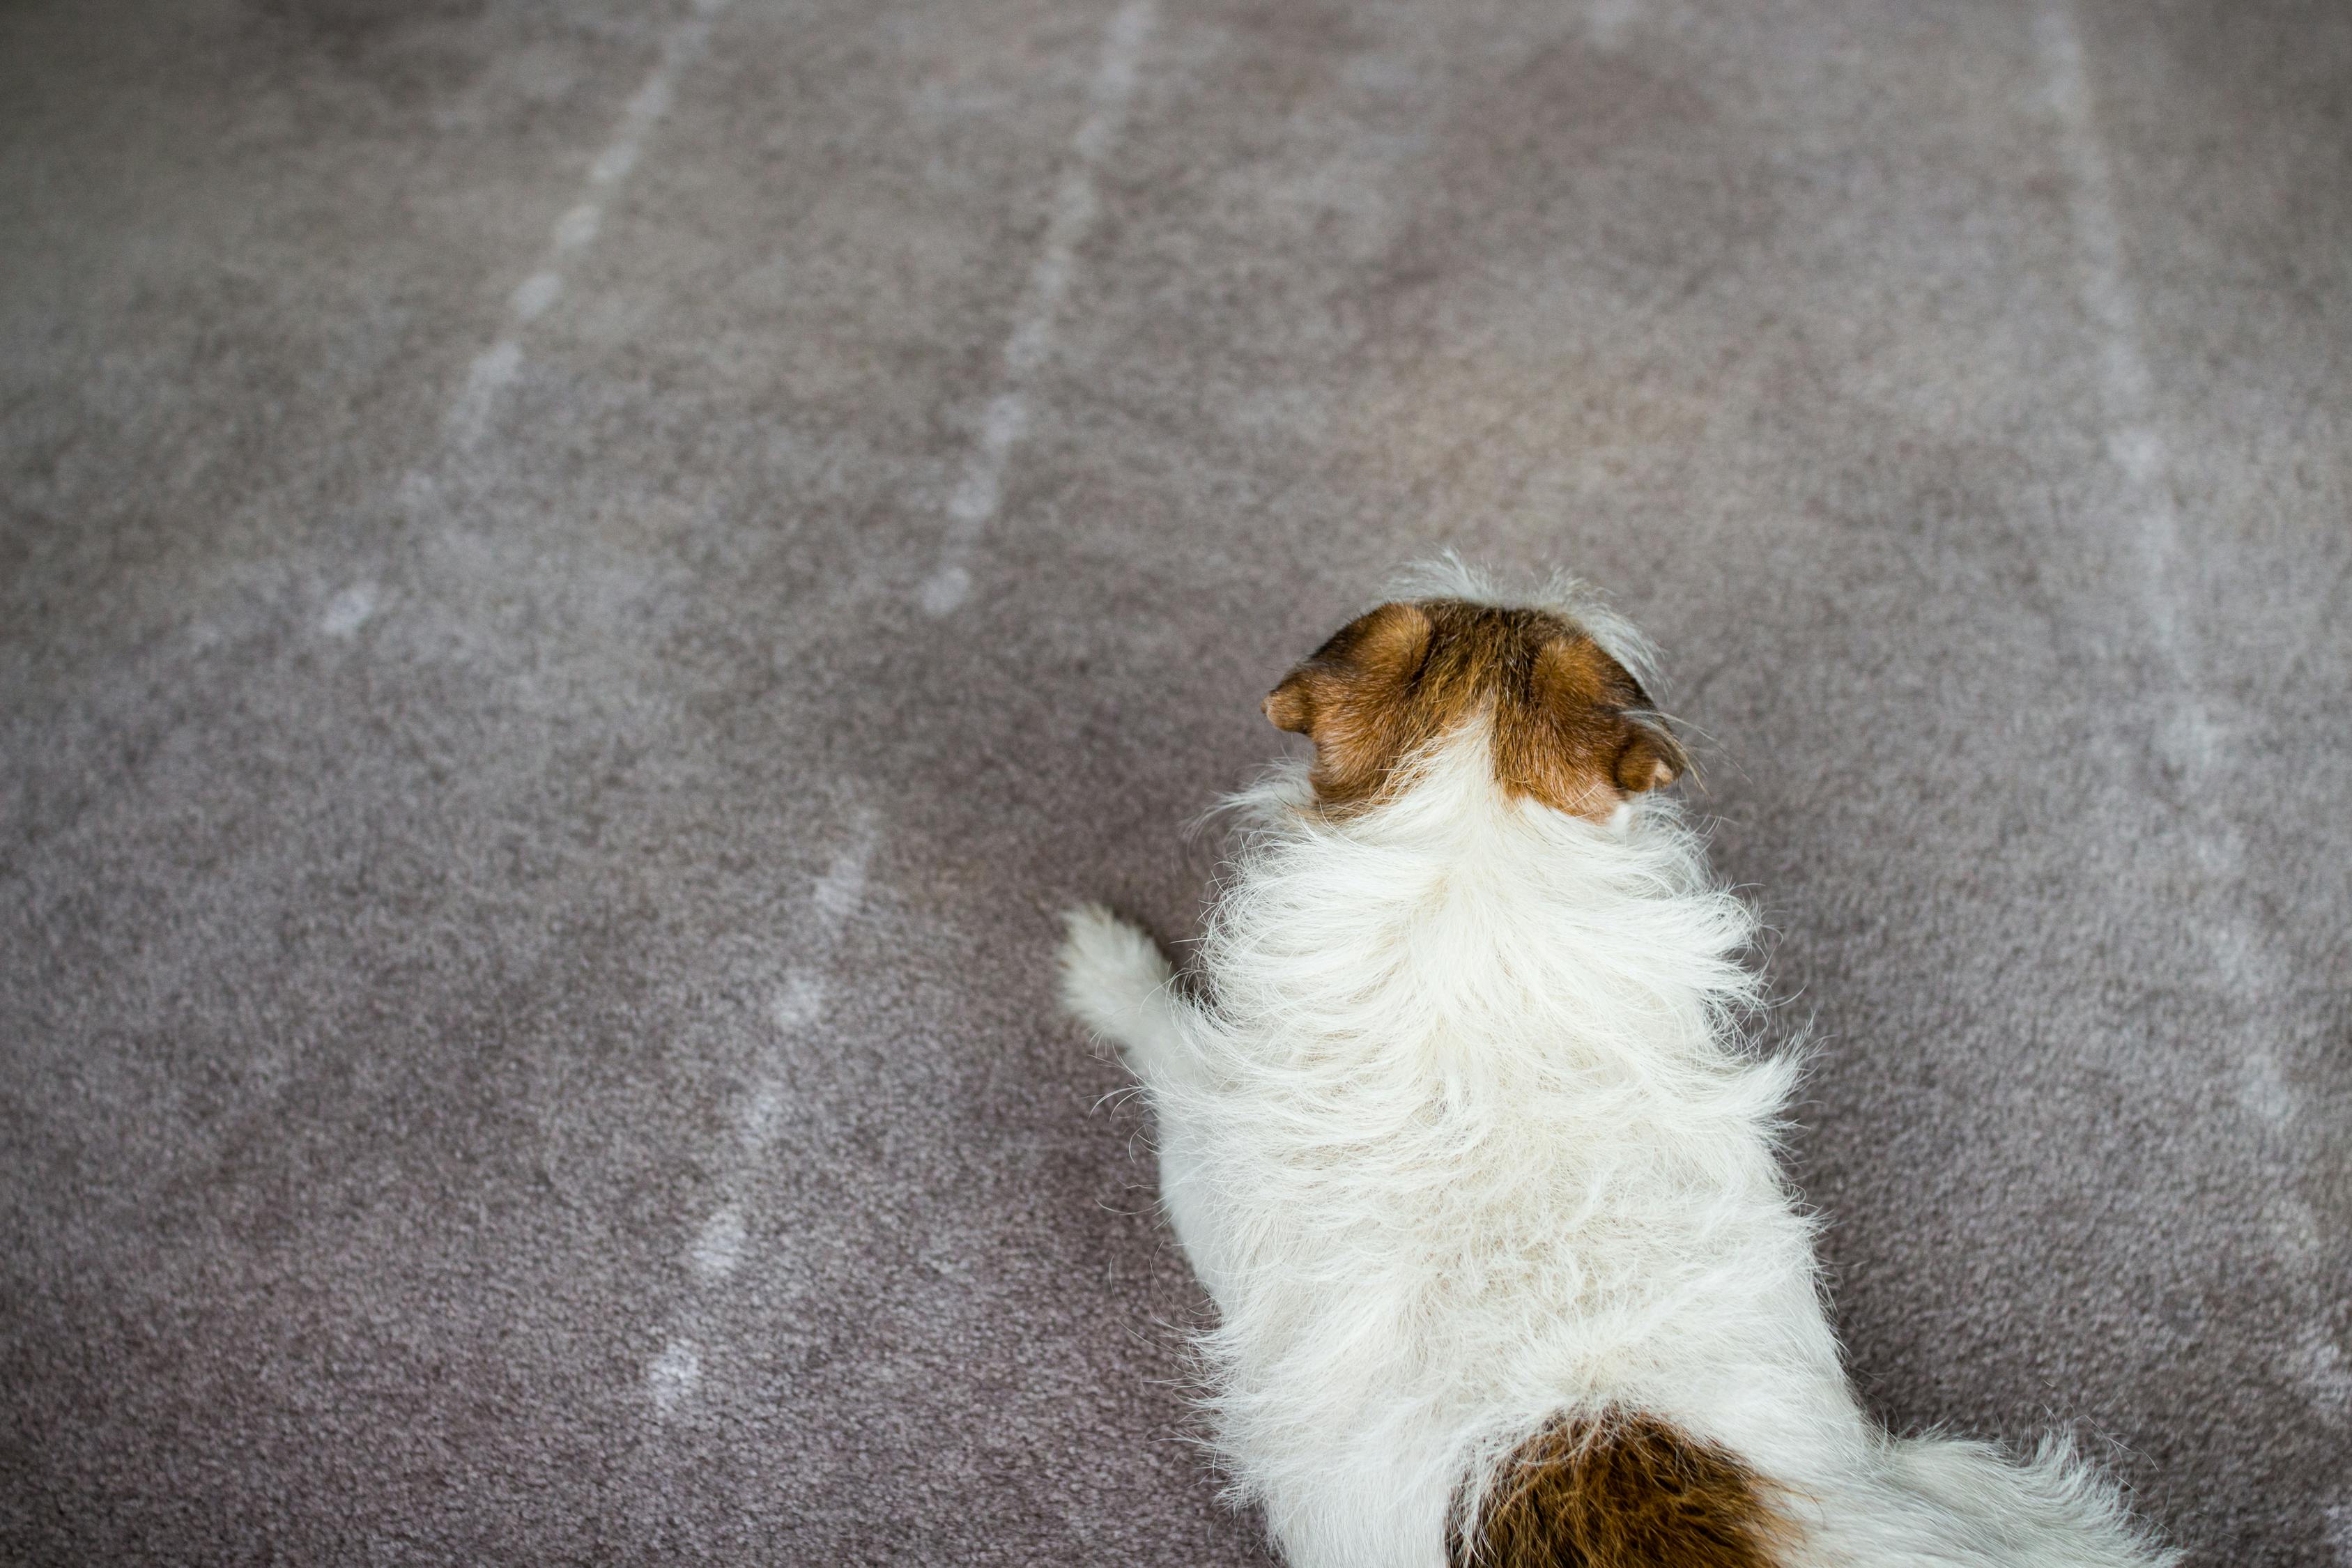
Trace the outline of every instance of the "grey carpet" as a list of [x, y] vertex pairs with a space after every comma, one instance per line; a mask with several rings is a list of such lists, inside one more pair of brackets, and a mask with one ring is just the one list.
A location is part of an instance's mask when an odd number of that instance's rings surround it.
[[1675, 708], [1700, 727], [1721, 865], [1770, 911], [1781, 987], [1825, 1042], [1793, 1143], [1860, 1383], [1895, 1425], [2084, 1435], [2202, 1565], [2352, 1564], [2352, 8], [2319, 3], [1393, 0], [907, 0], [630, 6], [618, 0], [26, 0], [0, 20], [0, 1559], [17, 1562], [1265, 1563], [1185, 1441], [1178, 1332], [1202, 1307], [1151, 1217], [1136, 1115], [1045, 997], [1054, 909], [1095, 895], [1181, 936], [1214, 853], [1180, 830], [1279, 744], [1255, 699], [1401, 559], [1432, 547], [1597, 579], [1665, 646]]

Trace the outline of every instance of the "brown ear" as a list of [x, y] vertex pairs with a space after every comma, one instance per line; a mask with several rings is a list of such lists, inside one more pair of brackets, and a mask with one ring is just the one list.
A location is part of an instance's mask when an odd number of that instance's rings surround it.
[[1628, 721], [1633, 734], [1618, 755], [1612, 770], [1616, 784], [1630, 795], [1674, 784], [1687, 766], [1687, 757], [1678, 740], [1654, 721]]
[[1648, 698], [1637, 679], [1588, 636], [1571, 631], [1547, 641], [1537, 652], [1529, 676], [1526, 708], [1517, 715], [1498, 715], [1497, 752], [1507, 784], [1524, 790], [1559, 810], [1598, 818], [1608, 816], [1624, 796], [1672, 784], [1686, 767], [1686, 753], [1664, 723], [1649, 711]]
[[1433, 624], [1421, 606], [1402, 602], [1384, 605], [1341, 627], [1316, 654], [1291, 671], [1265, 700], [1262, 711], [1279, 729], [1309, 736], [1318, 752], [1311, 777], [1319, 797], [1329, 805], [1358, 799], [1377, 791], [1391, 766], [1420, 740], [1407, 699], [1430, 649]]

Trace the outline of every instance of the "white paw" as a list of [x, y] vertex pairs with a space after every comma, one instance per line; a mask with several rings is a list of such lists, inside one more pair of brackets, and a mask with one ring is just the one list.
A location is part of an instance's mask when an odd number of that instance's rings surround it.
[[1058, 952], [1061, 999], [1068, 1010], [1099, 1034], [1117, 1037], [1173, 979], [1173, 970], [1149, 935], [1097, 904], [1085, 904], [1065, 911], [1066, 938]]

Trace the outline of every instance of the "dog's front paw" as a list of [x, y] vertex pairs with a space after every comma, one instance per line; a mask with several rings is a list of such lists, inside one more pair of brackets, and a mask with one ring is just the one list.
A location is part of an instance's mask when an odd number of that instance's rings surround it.
[[1097, 1033], [1118, 1040], [1130, 1032], [1137, 1018], [1173, 980], [1173, 970], [1150, 937], [1099, 904], [1087, 904], [1068, 910], [1064, 916], [1066, 936], [1058, 954], [1061, 998], [1066, 1008]]

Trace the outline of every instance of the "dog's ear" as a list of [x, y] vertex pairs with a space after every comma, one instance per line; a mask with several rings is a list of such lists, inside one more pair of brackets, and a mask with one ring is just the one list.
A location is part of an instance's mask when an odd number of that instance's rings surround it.
[[1673, 784], [1687, 768], [1687, 755], [1678, 741], [1656, 721], [1627, 721], [1633, 733], [1619, 753], [1613, 768], [1616, 784], [1630, 795]]
[[1292, 670], [1263, 701], [1263, 712], [1279, 729], [1309, 736], [1317, 749], [1312, 781], [1327, 805], [1358, 798], [1376, 791], [1392, 763], [1419, 740], [1407, 699], [1430, 649], [1433, 628], [1430, 616], [1418, 605], [1401, 602], [1383, 605], [1341, 627], [1317, 653]]
[[1681, 742], [1654, 713], [1638, 679], [1588, 635], [1571, 632], [1549, 638], [1538, 649], [1529, 673], [1527, 705], [1517, 724], [1498, 715], [1497, 752], [1507, 784], [1527, 791], [1558, 809], [1592, 817], [1606, 817], [1624, 796], [1672, 784], [1688, 765]]

